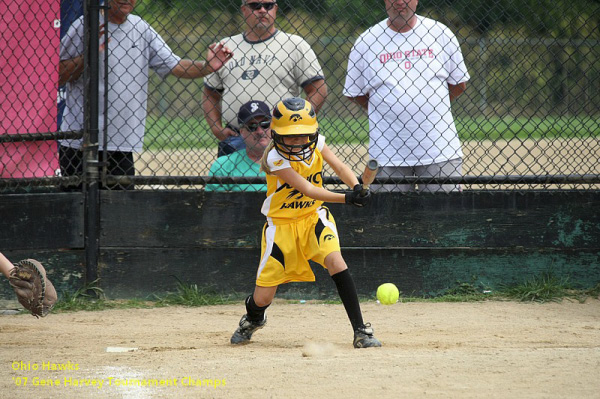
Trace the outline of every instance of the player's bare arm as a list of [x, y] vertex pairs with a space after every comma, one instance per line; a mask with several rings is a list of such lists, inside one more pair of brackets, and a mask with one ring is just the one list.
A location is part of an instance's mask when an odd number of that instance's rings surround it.
[[320, 79], [305, 85], [303, 89], [306, 94], [306, 99], [312, 104], [314, 109], [317, 114], [323, 105], [325, 101], [328, 94], [328, 89], [326, 84], [324, 80]]
[[448, 84], [449, 91], [450, 95], [450, 100], [452, 101], [462, 94], [466, 89], [466, 82], [463, 82], [456, 85]]
[[325, 144], [321, 152], [323, 156], [323, 158], [327, 163], [331, 167], [335, 173], [347, 185], [352, 188], [359, 183], [357, 178], [350, 168], [336, 156], [326, 144]]
[[345, 194], [335, 193], [323, 188], [314, 186], [294, 170], [291, 168], [286, 168], [273, 172], [274, 174], [299, 191], [307, 197], [326, 202], [337, 203], [345, 203]]
[[0, 254], [0, 272], [7, 278], [9, 278], [10, 274], [10, 272], [14, 269], [14, 265], [1, 253]]

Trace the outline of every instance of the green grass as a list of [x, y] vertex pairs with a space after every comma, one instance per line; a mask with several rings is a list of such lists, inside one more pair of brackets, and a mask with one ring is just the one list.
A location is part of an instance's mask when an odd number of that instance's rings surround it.
[[96, 281], [84, 286], [73, 292], [71, 291], [65, 291], [61, 293], [55, 306], [53, 312], [65, 311], [88, 310], [100, 310], [105, 308], [105, 299], [103, 291], [101, 288], [97, 287], [97, 281]]
[[219, 305], [233, 303], [241, 299], [241, 295], [234, 293], [226, 295], [218, 293], [213, 287], [201, 287], [196, 284], [185, 284], [179, 280], [176, 287], [176, 292], [169, 293], [164, 296], [156, 296], [157, 300], [157, 306], [168, 306], [172, 305], [193, 306], [200, 306]]
[[464, 118], [456, 120], [457, 128], [461, 140], [466, 141], [494, 140], [531, 139], [578, 139], [592, 137], [600, 137], [600, 118], [570, 116], [572, 117], [553, 117], [541, 118], [537, 117], [527, 118], [489, 118], [481, 117], [469, 119]]
[[[457, 118], [456, 123], [461, 141], [467, 141], [527, 139], [577, 139], [593, 137], [600, 137], [600, 118], [571, 116], [567, 117], [525, 118], [497, 117]], [[148, 116], [145, 143], [145, 147], [150, 150], [212, 148], [216, 146], [217, 141], [210, 131], [207, 124], [203, 118], [176, 118], [156, 117]], [[354, 119], [322, 118], [320, 125], [323, 134], [327, 136], [329, 143], [337, 144], [352, 143], [350, 144], [364, 143], [368, 142], [368, 124], [366, 116]]]
[[456, 281], [454, 286], [452, 286], [438, 292], [422, 296], [409, 296], [400, 298], [400, 302], [469, 302], [489, 300], [497, 299], [501, 299], [501, 294], [497, 292], [492, 293], [490, 289], [478, 283], [476, 277], [473, 276], [469, 282]]
[[113, 309], [146, 308], [162, 307], [175, 305], [188, 306], [200, 306], [217, 305], [233, 303], [241, 300], [241, 295], [236, 294], [224, 295], [220, 294], [211, 287], [200, 287], [195, 284], [185, 284], [179, 281], [177, 284], [175, 292], [168, 293], [163, 296], [155, 295], [152, 300], [136, 298], [125, 300], [110, 300], [106, 299], [103, 290], [96, 285], [96, 282], [91, 283], [75, 291], [68, 291], [62, 292], [53, 310], [55, 313], [80, 311], [95, 311]]
[[588, 296], [598, 298], [600, 299], [600, 283], [597, 283], [596, 286], [584, 291], [584, 294]]
[[152, 302], [136, 298], [125, 300], [107, 300], [102, 289], [97, 286], [97, 280], [75, 291], [66, 291], [62, 292], [53, 310], [55, 313], [65, 312], [84, 311], [94, 311], [112, 309], [135, 308], [150, 308], [156, 305]]
[[[547, 272], [510, 286], [504, 286], [494, 291], [482, 286], [473, 279], [469, 282], [456, 281], [454, 286], [448, 288], [435, 295], [414, 296], [401, 294], [399, 302], [405, 303], [416, 302], [428, 302], [432, 303], [447, 302], [502, 301], [513, 301], [547, 303], [573, 299], [583, 303], [589, 298], [600, 299], [600, 283], [591, 288], [580, 290], [572, 289], [567, 278], [559, 278]], [[175, 291], [160, 296], [155, 294], [152, 299], [107, 300], [105, 296], [103, 290], [94, 284], [87, 285], [73, 292], [62, 292], [53, 312], [96, 311], [114, 309], [149, 308], [172, 306], [188, 306], [192, 307], [213, 305], [238, 304], [243, 301], [245, 294], [233, 293], [225, 295], [220, 293], [213, 287], [194, 284], [188, 284], [178, 281]], [[303, 303], [340, 304], [342, 303], [338, 298], [322, 300], [308, 300]], [[360, 297], [361, 302], [375, 301], [374, 297]], [[288, 299], [286, 303], [295, 304], [302, 303], [297, 299]]]
[[537, 302], [559, 302], [566, 297], [571, 297], [576, 296], [575, 291], [571, 289], [568, 278], [559, 278], [548, 272], [536, 277], [527, 280], [523, 283], [509, 287], [505, 287], [502, 291], [505, 296], [510, 299], [515, 299], [520, 301]]
[[401, 302], [466, 302], [490, 300], [532, 302], [544, 303], [551, 302], [560, 302], [565, 299], [574, 299], [584, 303], [587, 298], [595, 298], [600, 299], [600, 282], [594, 287], [583, 290], [573, 289], [568, 278], [560, 278], [549, 272], [545, 272], [537, 276], [532, 277], [520, 283], [509, 285], [503, 285], [496, 290], [492, 290], [477, 283], [474, 277], [471, 282], [457, 281], [455, 286], [442, 291], [439, 295], [432, 295], [421, 297], [402, 297]]
[[154, 150], [173, 149], [184, 149], [207, 148], [216, 147], [217, 141], [209, 130], [208, 125], [204, 119], [185, 119], [179, 118], [169, 119], [165, 117], [153, 117], [149, 116], [147, 120], [145, 140], [145, 148]]

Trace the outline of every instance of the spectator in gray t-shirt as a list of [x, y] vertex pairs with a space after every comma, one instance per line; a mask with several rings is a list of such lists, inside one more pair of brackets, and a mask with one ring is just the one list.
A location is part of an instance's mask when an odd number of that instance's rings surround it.
[[[104, 136], [104, 63], [100, 61], [99, 82], [99, 151], [107, 151], [108, 173], [114, 175], [134, 175], [133, 152], [142, 150], [147, 109], [149, 67], [164, 78], [170, 74], [180, 78], [193, 79], [203, 77], [221, 68], [232, 56], [232, 52], [220, 43], [209, 46], [206, 62], [183, 59], [175, 55], [158, 33], [139, 16], [131, 15], [137, 0], [120, 1], [108, 0], [108, 25], [101, 25], [100, 49], [102, 61], [104, 50], [108, 51], [108, 70], [107, 145], [103, 148]], [[61, 41], [59, 72], [61, 85], [66, 83], [66, 105], [60, 131], [82, 130], [84, 126], [84, 80], [82, 76], [84, 65], [84, 35], [83, 16], [73, 23]], [[64, 176], [82, 173], [82, 140], [61, 140], [59, 150], [61, 171]], [[104, 29], [108, 29], [108, 42], [104, 43]]]

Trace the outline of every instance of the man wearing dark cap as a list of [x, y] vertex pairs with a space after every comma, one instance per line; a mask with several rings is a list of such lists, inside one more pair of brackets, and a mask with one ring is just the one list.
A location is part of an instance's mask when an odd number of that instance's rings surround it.
[[[270, 127], [271, 117], [270, 110], [267, 104], [261, 101], [251, 100], [240, 107], [237, 118], [240, 129], [240, 134], [244, 141], [246, 148], [218, 158], [210, 168], [209, 175], [224, 177], [228, 176], [243, 177], [250, 177], [265, 176], [264, 172], [260, 172], [260, 162], [264, 152], [271, 139], [271, 131]], [[210, 184], [206, 186], [206, 191], [266, 191], [266, 184]]]
[[255, 98], [260, 98], [271, 108], [284, 98], [304, 96], [313, 106], [317, 114], [325, 101], [328, 92], [322, 68], [314, 51], [305, 39], [297, 35], [284, 32], [277, 28], [276, 23], [278, 8], [277, 0], [238, 0], [242, 2], [240, 10], [245, 22], [244, 32], [220, 40], [220, 42], [234, 53], [233, 58], [221, 69], [205, 77], [202, 104], [204, 115], [212, 134], [219, 140], [218, 153], [219, 157], [243, 148], [243, 141], [239, 135], [236, 115], [241, 105]]

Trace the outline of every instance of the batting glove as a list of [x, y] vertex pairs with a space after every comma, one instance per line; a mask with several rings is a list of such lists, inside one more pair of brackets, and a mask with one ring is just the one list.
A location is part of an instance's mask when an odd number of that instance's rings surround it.
[[362, 185], [358, 184], [354, 186], [352, 191], [345, 194], [345, 203], [348, 204], [354, 205], [358, 207], [362, 207], [366, 205], [370, 202], [372, 195], [368, 188], [363, 194], [363, 190]]

